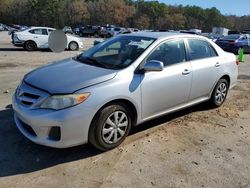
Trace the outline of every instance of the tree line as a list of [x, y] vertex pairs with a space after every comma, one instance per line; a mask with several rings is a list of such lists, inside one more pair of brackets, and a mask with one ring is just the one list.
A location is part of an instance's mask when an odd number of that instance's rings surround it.
[[176, 30], [183, 29], [199, 28], [204, 32], [211, 32], [213, 26], [226, 27], [235, 30], [239, 30], [250, 29], [250, 15], [240, 17], [233, 15], [222, 15], [216, 7], [204, 9], [196, 6], [171, 6], [157, 1], [131, 0], [20, 0], [0, 0], [0, 23], [8, 23], [33, 26], [50, 26], [52, 27], [61, 28], [66, 25], [68, 26], [87, 25], [99, 25], [112, 24], [127, 27], [135, 27], [141, 29], [172, 29]]

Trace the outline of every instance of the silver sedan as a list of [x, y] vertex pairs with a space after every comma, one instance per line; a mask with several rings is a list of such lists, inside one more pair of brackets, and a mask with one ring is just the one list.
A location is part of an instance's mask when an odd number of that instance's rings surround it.
[[121, 144], [132, 127], [154, 118], [206, 101], [217, 107], [221, 106], [225, 100], [229, 89], [237, 83], [238, 67], [235, 55], [225, 52], [214, 43], [203, 37], [187, 34], [147, 32], [141, 32], [114, 37], [99, 44], [76, 57], [67, 59], [37, 69], [24, 76], [13, 97], [14, 119], [18, 128], [27, 138], [36, 143], [52, 147], [63, 148], [83, 144], [89, 142], [100, 150], [109, 150]]

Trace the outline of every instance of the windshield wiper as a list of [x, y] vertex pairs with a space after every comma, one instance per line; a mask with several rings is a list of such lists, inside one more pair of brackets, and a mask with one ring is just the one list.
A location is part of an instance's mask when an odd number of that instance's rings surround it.
[[121, 64], [114, 64], [114, 66], [113, 64], [111, 68], [114, 69], [121, 69], [125, 67]]
[[84, 58], [89, 61], [90, 61], [96, 65], [100, 67], [107, 68], [108, 68], [106, 65], [93, 58], [87, 57]]
[[73, 59], [82, 63], [91, 64], [89, 65], [93, 65], [95, 64], [91, 61], [86, 62], [85, 59], [84, 59], [79, 55], [73, 58]]
[[73, 59], [78, 61], [84, 63], [91, 65], [100, 66], [98, 67], [108, 68], [107, 65], [106, 65], [102, 63], [101, 63], [95, 59], [93, 58], [83, 56], [79, 55], [80, 56], [77, 56], [74, 58]]

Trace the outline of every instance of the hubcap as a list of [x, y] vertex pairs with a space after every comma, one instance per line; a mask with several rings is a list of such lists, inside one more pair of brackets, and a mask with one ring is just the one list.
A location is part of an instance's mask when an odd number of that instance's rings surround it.
[[27, 44], [27, 48], [30, 49], [34, 49], [34, 44], [30, 42]]
[[225, 83], [221, 83], [217, 89], [215, 97], [217, 103], [220, 104], [225, 100], [227, 89], [227, 87]]
[[71, 43], [70, 47], [72, 51], [73, 50], [76, 50], [77, 48], [77, 44], [75, 43]]
[[102, 131], [102, 137], [105, 142], [109, 144], [113, 144], [117, 143], [120, 139], [122, 139], [126, 132], [128, 125], [128, 118], [126, 114], [124, 112], [120, 111], [115, 111], [107, 118], [103, 126]]

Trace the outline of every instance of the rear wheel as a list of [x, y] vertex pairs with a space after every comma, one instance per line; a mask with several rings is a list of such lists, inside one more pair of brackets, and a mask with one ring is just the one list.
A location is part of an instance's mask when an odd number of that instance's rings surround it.
[[69, 44], [69, 48], [71, 51], [75, 51], [79, 49], [79, 47], [77, 43], [75, 42], [70, 42]]
[[217, 107], [221, 106], [224, 102], [227, 96], [228, 88], [229, 88], [229, 84], [227, 80], [225, 79], [220, 79], [215, 87], [211, 97], [210, 101], [213, 106]]
[[24, 46], [25, 50], [29, 51], [33, 51], [37, 49], [37, 46], [35, 42], [33, 41], [29, 41], [25, 42]]
[[109, 106], [108, 106], [99, 111], [95, 117], [91, 125], [89, 133], [89, 140], [92, 145], [99, 149], [103, 151], [109, 150], [114, 148], [121, 144], [128, 134], [130, 130], [131, 126], [131, 114], [125, 105], [121, 104], [114, 104]]

